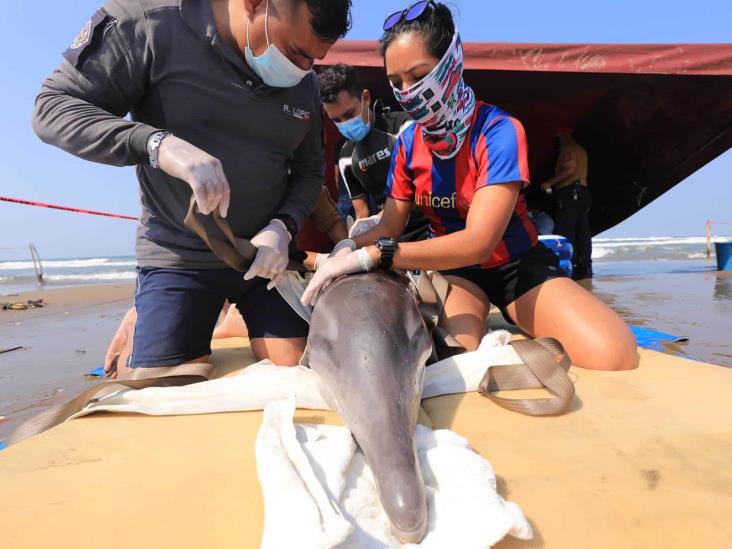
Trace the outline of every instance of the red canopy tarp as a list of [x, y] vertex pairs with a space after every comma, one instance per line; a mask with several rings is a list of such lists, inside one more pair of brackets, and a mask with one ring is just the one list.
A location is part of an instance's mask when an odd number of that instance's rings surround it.
[[[686, 45], [548, 44], [465, 43], [466, 79], [480, 99], [499, 105], [521, 120], [527, 130], [532, 178], [535, 185], [552, 175], [554, 162], [553, 135], [558, 127], [574, 127], [577, 140], [588, 150], [590, 162], [590, 184], [593, 194], [592, 225], [594, 235], [620, 223], [732, 146], [732, 44]], [[339, 41], [321, 64], [347, 63], [356, 66], [366, 87], [387, 103], [394, 103], [375, 41]], [[333, 165], [333, 152], [339, 136], [330, 123], [327, 133], [329, 166]], [[534, 197], [544, 198], [534, 189]]]

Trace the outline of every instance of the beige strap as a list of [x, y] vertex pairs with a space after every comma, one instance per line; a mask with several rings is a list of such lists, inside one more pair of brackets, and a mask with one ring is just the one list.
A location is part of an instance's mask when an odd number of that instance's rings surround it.
[[201, 214], [193, 195], [184, 224], [193, 231], [203, 240], [216, 256], [233, 269], [242, 272], [246, 271], [256, 255], [257, 249], [247, 239], [238, 239], [234, 236], [228, 223], [216, 210], [210, 215]]
[[441, 299], [428, 273], [424, 271], [419, 274], [417, 290], [419, 301], [419, 308], [429, 330], [433, 330], [437, 325], [444, 310], [444, 301], [446, 300], [448, 291], [445, 291]]
[[[235, 236], [227, 220], [216, 210], [211, 215], [203, 215], [199, 209], [193, 195], [184, 224], [198, 235], [207, 245], [215, 255], [231, 268], [239, 272], [246, 272], [256, 256], [257, 249], [249, 240]], [[306, 270], [302, 264], [291, 260], [286, 269], [298, 272], [305, 272]]]
[[[534, 340], [518, 340], [511, 343], [524, 364], [489, 367], [479, 386], [479, 392], [500, 406], [512, 411], [533, 416], [558, 415], [567, 411], [571, 405], [575, 394], [575, 388], [567, 373], [571, 363], [570, 358], [559, 341], [551, 337]], [[493, 395], [495, 391], [530, 389], [545, 388], [554, 396], [548, 398], [528, 399], [510, 399]]]
[[14, 444], [24, 439], [43, 432], [64, 422], [77, 413], [81, 411], [88, 405], [123, 389], [139, 389], [155, 386], [179, 386], [212, 379], [216, 367], [208, 363], [193, 363], [170, 367], [148, 368], [135, 368], [123, 379], [109, 380], [88, 389], [69, 401], [55, 406], [29, 419], [16, 428], [9, 440], [9, 444]]
[[437, 357], [440, 359], [466, 351], [465, 349], [446, 328], [438, 324], [444, 313], [445, 304], [450, 290], [450, 282], [439, 272], [430, 272], [422, 271], [419, 277], [417, 287], [419, 309], [435, 343]]

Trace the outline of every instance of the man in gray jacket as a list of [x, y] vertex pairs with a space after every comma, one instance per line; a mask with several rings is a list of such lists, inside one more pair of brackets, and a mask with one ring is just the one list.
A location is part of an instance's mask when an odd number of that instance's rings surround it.
[[[247, 324], [255, 355], [284, 365], [296, 364], [305, 345], [307, 326], [271, 287], [288, 263], [288, 246], [316, 202], [323, 180], [322, 124], [318, 81], [310, 69], [350, 27], [350, 0], [111, 0], [88, 21], [64, 55], [64, 62], [43, 85], [36, 102], [32, 125], [42, 140], [85, 159], [117, 166], [136, 165], [142, 209], [137, 235], [138, 278], [135, 299], [137, 315], [130, 368], [149, 368], [207, 361], [213, 330], [224, 299], [236, 304]], [[248, 238], [258, 249], [253, 265], [244, 276], [224, 265], [184, 223], [192, 195], [203, 214], [218, 210], [228, 221], [236, 237]], [[120, 374], [127, 365], [117, 365]]]

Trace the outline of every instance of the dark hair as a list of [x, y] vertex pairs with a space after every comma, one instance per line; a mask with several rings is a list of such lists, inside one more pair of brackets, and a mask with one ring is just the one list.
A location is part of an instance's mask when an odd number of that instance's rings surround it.
[[428, 7], [420, 17], [411, 21], [402, 20], [384, 33], [380, 40], [380, 51], [383, 58], [390, 44], [399, 36], [412, 32], [421, 34], [424, 38], [431, 55], [439, 59], [443, 57], [449, 47], [455, 32], [455, 26], [451, 11], [445, 4], [436, 2], [434, 7]]
[[296, 5], [301, 2], [306, 2], [311, 15], [311, 25], [318, 37], [325, 41], [334, 41], [345, 36], [352, 26], [351, 11], [352, 0], [288, 0], [292, 5]]
[[321, 96], [323, 103], [331, 103], [335, 102], [338, 95], [342, 90], [346, 90], [352, 97], [360, 97], [364, 88], [358, 75], [354, 67], [349, 65], [340, 63], [331, 66], [321, 71], [318, 75]]

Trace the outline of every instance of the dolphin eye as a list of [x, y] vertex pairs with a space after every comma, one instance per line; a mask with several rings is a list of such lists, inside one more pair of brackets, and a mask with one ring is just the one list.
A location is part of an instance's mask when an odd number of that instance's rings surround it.
[[309, 339], [309, 351], [311, 354], [314, 349], [321, 350], [326, 353], [330, 354], [334, 350], [333, 342], [330, 338], [324, 337], [320, 335], [311, 335]]

